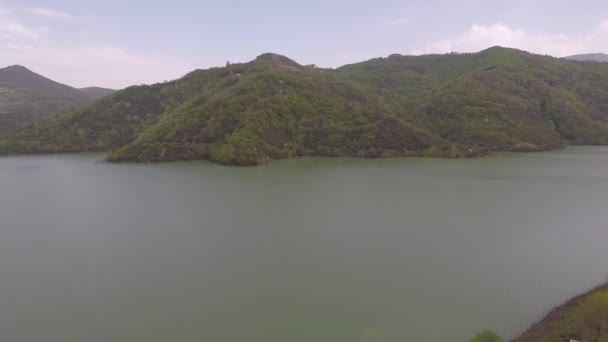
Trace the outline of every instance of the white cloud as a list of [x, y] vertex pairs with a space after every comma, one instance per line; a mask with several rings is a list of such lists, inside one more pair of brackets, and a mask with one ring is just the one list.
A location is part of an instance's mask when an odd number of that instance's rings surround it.
[[11, 44], [7, 45], [0, 46], [0, 49], [6, 48], [4, 49], [21, 50], [30, 50], [34, 48], [32, 46], [22, 45], [9, 45]]
[[40, 37], [40, 30], [30, 28], [18, 23], [2, 22], [0, 25], [0, 37], [9, 40], [16, 40], [21, 38], [36, 39]]
[[35, 14], [47, 17], [60, 19], [77, 18], [67, 14], [43, 8], [20, 9], [15, 7], [9, 8], [0, 0], [0, 68], [8, 65], [17, 64], [23, 65], [47, 77], [76, 87], [97, 86], [120, 88], [135, 84], [150, 83], [174, 79], [193, 69], [193, 66], [177, 59], [139, 53], [116, 45], [97, 42], [91, 36], [84, 40], [78, 32], [86, 32], [90, 21], [72, 21], [73, 33], [60, 30], [55, 31], [51, 28], [28, 25], [20, 16], [26, 13]]
[[[5, 8], [1, 7], [0, 8], [0, 16], [7, 16], [12, 14], [12, 12]], [[0, 0], [0, 5], [2, 5], [2, 3]]]
[[77, 87], [96, 86], [102, 86], [114, 88], [121, 88], [132, 85], [145, 83], [149, 84], [177, 78], [194, 69], [192, 65], [175, 59], [160, 59], [139, 54], [111, 45], [98, 45], [76, 46], [62, 44], [40, 47], [17, 45], [0, 46], [0, 66], [15, 64], [21, 64], [56, 81], [63, 82]]
[[41, 7], [31, 7], [26, 9], [28, 13], [30, 13], [39, 16], [56, 19], [72, 19], [73, 17], [72, 15], [59, 11], [47, 8]]
[[494, 46], [512, 47], [536, 53], [553, 55], [559, 57], [581, 53], [598, 52], [608, 52], [608, 19], [599, 24], [598, 28], [586, 34], [578, 35], [569, 35], [558, 33], [534, 33], [510, 27], [501, 23], [486, 26], [482, 25], [474, 25], [468, 30], [453, 38], [432, 42], [425, 49], [420, 48], [411, 51], [412, 54], [433, 53], [462, 52], [476, 52]]
[[27, 26], [18, 21], [15, 17], [13, 12], [6, 8], [0, 7], [0, 41], [5, 40], [16, 41], [22, 39], [37, 39], [49, 29], [42, 27]]
[[399, 18], [386, 21], [382, 24], [389, 25], [400, 25], [405, 24], [409, 22], [409, 18], [405, 17], [401, 17], [403, 18]]

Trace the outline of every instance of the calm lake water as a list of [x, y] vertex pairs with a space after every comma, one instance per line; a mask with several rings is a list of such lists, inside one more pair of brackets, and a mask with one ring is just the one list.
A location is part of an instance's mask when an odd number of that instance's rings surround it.
[[477, 160], [410, 159], [372, 160], [310, 158], [282, 161], [255, 168], [229, 168], [204, 162], [140, 165], [98, 163], [100, 155], [0, 157], [0, 340], [14, 342], [191, 342], [311, 342], [465, 341], [479, 329], [490, 328], [512, 338], [559, 303], [608, 279], [608, 147], [575, 147], [556, 152], [537, 154], [505, 154]]

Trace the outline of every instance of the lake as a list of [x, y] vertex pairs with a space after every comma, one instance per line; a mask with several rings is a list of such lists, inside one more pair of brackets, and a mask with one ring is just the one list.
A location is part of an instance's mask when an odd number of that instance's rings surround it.
[[278, 161], [261, 167], [235, 168], [200, 162], [143, 165], [103, 163], [100, 155], [61, 155], [0, 157], [0, 340], [15, 342], [132, 342], [189, 341], [310, 342], [466, 341], [478, 330], [489, 327], [506, 337], [514, 337], [556, 305], [608, 279], [608, 147], [572, 147], [560, 151], [536, 154], [500, 154], [476, 160], [420, 159], [371, 160], [314, 158]]

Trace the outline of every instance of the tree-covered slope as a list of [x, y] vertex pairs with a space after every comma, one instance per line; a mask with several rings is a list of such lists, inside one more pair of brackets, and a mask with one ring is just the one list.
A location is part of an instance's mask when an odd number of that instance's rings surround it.
[[268, 54], [262, 56], [252, 63], [232, 66], [218, 70], [197, 72], [203, 75], [188, 75], [186, 79], [209, 79], [211, 73], [215, 73], [213, 82], [206, 82], [204, 87], [188, 87], [201, 89], [190, 98], [144, 132], [130, 144], [111, 154], [111, 159], [147, 161], [183, 159], [186, 152], [186, 158], [206, 158], [225, 164], [247, 165], [262, 163], [271, 159], [291, 157], [298, 155], [367, 156], [406, 155], [426, 152], [436, 154], [459, 153], [449, 143], [413, 126], [393, 113], [380, 97], [368, 93], [363, 87], [342, 79], [334, 74], [300, 66], [280, 56]]
[[224, 164], [249, 165], [300, 155], [341, 155], [369, 157], [411, 155], [474, 156], [489, 150], [546, 150], [556, 148], [565, 143], [604, 144], [608, 143], [608, 64], [580, 63], [503, 48], [492, 48], [476, 54], [433, 55], [416, 57], [395, 55], [347, 66], [334, 70], [302, 66], [283, 56], [266, 54], [249, 63], [195, 71], [176, 81], [150, 86], [131, 87], [92, 104], [12, 132], [0, 140], [0, 153], [56, 152], [93, 150], [110, 152], [108, 159], [118, 161], [157, 161], [191, 159], [207, 159]]
[[53, 81], [35, 73], [22, 66], [16, 65], [0, 69], [0, 133], [4, 132], [30, 124], [38, 120], [44, 119], [67, 110], [72, 109], [110, 94], [112, 90], [100, 88], [86, 88], [81, 90]]
[[515, 342], [541, 342], [570, 341], [574, 340], [581, 341], [608, 341], [608, 284], [595, 289], [590, 292], [577, 297], [551, 311], [544, 319], [533, 326], [521, 336], [513, 340]]
[[95, 103], [15, 131], [6, 136], [0, 144], [0, 149], [7, 153], [28, 153], [78, 151], [110, 151], [110, 160], [155, 161], [189, 159], [209, 159], [220, 163], [236, 165], [250, 165], [262, 163], [272, 159], [304, 155], [347, 155], [364, 157], [431, 154], [439, 156], [472, 154], [476, 151], [442, 139], [398, 117], [382, 98], [368, 92], [366, 88], [332, 72], [302, 66], [282, 56], [266, 54], [249, 63], [195, 71], [176, 81], [152, 86], [131, 87]]
[[550, 57], [535, 55], [512, 49], [492, 48], [476, 54], [457, 55], [409, 56], [394, 56], [339, 68], [337, 72], [367, 85], [370, 90], [381, 94], [395, 105], [398, 111], [421, 126], [449, 140], [480, 146], [492, 150], [510, 149], [519, 144], [533, 144], [541, 150], [559, 147], [562, 142], [584, 144], [607, 144], [608, 138], [608, 65], [577, 63]]
[[146, 128], [156, 122], [163, 111], [160, 90], [162, 85], [131, 87], [113, 94], [98, 101], [70, 111], [13, 131], [0, 140], [0, 152], [11, 153], [47, 153], [93, 151], [105, 151], [121, 147], [127, 144]]

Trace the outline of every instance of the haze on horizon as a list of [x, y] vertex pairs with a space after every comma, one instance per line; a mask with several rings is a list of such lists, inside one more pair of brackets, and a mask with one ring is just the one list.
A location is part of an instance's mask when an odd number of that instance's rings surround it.
[[608, 53], [608, 2], [596, 0], [580, 2], [540, 0], [536, 1], [495, 1], [467, 0], [456, 2], [444, 0], [412, 1], [378, 0], [355, 3], [343, 0], [318, 0], [291, 2], [264, 0], [253, 3], [241, 0], [231, 2], [178, 0], [168, 3], [152, 3], [140, 0], [132, 1], [109, 0], [102, 2], [85, 2], [73, 0], [33, 1], [0, 0], [0, 67], [19, 64], [53, 79], [76, 87], [97, 86], [120, 88], [135, 84], [159, 82], [177, 78], [194, 69], [224, 65], [226, 61], [246, 62], [265, 52], [274, 52], [288, 56], [303, 64], [316, 64], [323, 67], [335, 67], [395, 53], [412, 54], [459, 52], [473, 52], [497, 45], [561, 57], [575, 54], [597, 52]]

